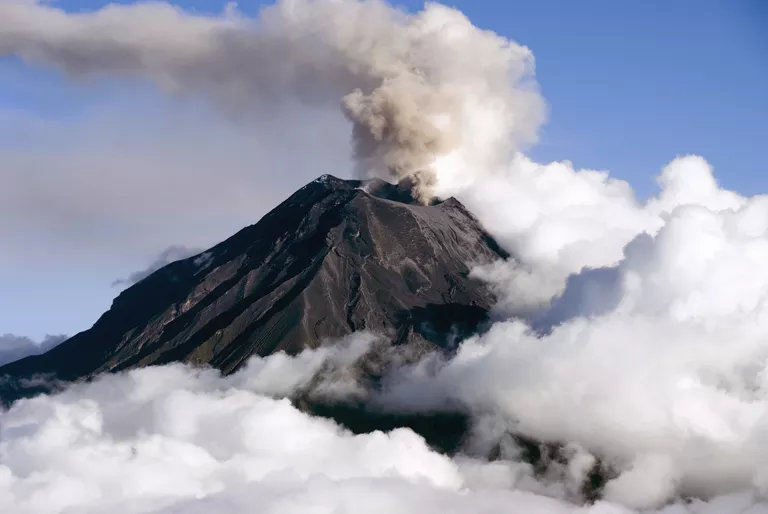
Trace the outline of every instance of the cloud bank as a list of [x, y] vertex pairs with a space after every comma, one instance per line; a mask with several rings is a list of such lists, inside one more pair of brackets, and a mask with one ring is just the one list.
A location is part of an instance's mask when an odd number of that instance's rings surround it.
[[[244, 370], [223, 378], [216, 371], [173, 365], [104, 376], [91, 383], [75, 385], [58, 394], [22, 400], [0, 414], [0, 506], [4, 511], [25, 514], [114, 512], [118, 514], [232, 512], [387, 512], [487, 512], [561, 514], [628, 514], [634, 511], [606, 501], [582, 508], [565, 502], [563, 485], [535, 477], [530, 465], [511, 461], [488, 462], [460, 456], [449, 458], [430, 449], [422, 438], [407, 429], [354, 435], [326, 419], [309, 417], [286, 400], [271, 396], [299, 390], [320, 367], [350, 364], [372, 342], [372, 336], [360, 335], [341, 342], [337, 347], [308, 351], [294, 359], [280, 354], [263, 359], [254, 358]], [[659, 511], [669, 514], [720, 512], [742, 512], [755, 499], [747, 494], [720, 497], [708, 504], [696, 500]], [[561, 481], [579, 480], [586, 455], [576, 452], [561, 473]], [[647, 469], [633, 471], [638, 479], [660, 466], [652, 461]], [[634, 479], [633, 495], [655, 492], [651, 486], [638, 490]], [[618, 482], [613, 489], [628, 488]]]
[[[401, 369], [391, 376], [379, 401], [386, 409], [426, 411], [463, 408], [480, 419], [488, 415], [500, 419], [492, 428], [559, 444], [576, 443], [612, 466], [618, 475], [605, 486], [605, 498], [638, 508], [651, 508], [686, 497], [706, 498], [741, 490], [760, 495], [765, 493], [768, 397], [768, 310], [768, 279], [763, 264], [768, 257], [768, 196], [746, 197], [719, 188], [706, 161], [697, 157], [682, 157], [665, 167], [660, 177], [661, 193], [642, 205], [632, 200], [624, 186], [592, 172], [577, 172], [556, 164], [555, 182], [546, 165], [532, 182], [549, 186], [545, 197], [566, 199], [553, 204], [533, 198], [529, 209], [510, 201], [510, 210], [523, 210], [522, 215], [495, 219], [499, 224], [505, 220], [507, 243], [517, 250], [519, 263], [502, 263], [476, 272], [508, 294], [518, 310], [529, 299], [526, 317], [496, 323], [487, 334], [464, 341], [456, 357], [447, 361], [436, 355], [414, 366]], [[510, 180], [508, 191], [527, 180], [524, 176]], [[539, 293], [537, 297], [515, 295], [527, 288]], [[577, 191], [579, 179], [594, 187]]]

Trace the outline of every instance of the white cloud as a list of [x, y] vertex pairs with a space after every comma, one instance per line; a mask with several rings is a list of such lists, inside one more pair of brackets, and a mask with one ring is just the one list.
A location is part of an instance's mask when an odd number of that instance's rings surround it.
[[615, 266], [624, 256], [625, 247], [640, 234], [654, 235], [661, 229], [672, 212], [679, 206], [695, 205], [717, 213], [742, 207], [747, 200], [734, 192], [719, 189], [710, 165], [700, 156], [684, 156], [676, 158], [663, 169], [658, 179], [661, 190], [658, 195], [641, 204], [628, 183], [611, 177], [607, 172], [574, 169], [570, 164], [561, 162], [541, 165], [519, 154], [506, 168], [456, 191], [459, 197], [501, 243], [513, 253], [515, 259], [506, 266], [499, 263], [478, 267], [474, 272], [476, 276], [498, 286], [503, 305], [513, 312], [526, 312], [543, 306], [562, 292], [568, 277], [585, 269]]
[[[462, 457], [452, 459], [431, 450], [421, 438], [408, 429], [353, 435], [326, 419], [308, 417], [285, 400], [262, 396], [263, 390], [286, 392], [285, 381], [273, 371], [286, 365], [285, 356], [253, 361], [244, 371], [224, 379], [217, 372], [176, 365], [148, 368], [100, 378], [92, 383], [74, 385], [59, 394], [19, 401], [0, 416], [0, 509], [17, 514], [55, 514], [112, 512], [116, 514], [232, 512], [362, 512], [366, 513], [405, 512], [588, 514], [627, 514], [631, 512], [616, 504], [599, 503], [591, 507], [576, 506], [557, 498], [562, 491], [534, 480], [527, 464], [508, 462], [487, 463]], [[667, 508], [664, 513], [738, 512], [728, 507], [754, 504], [752, 497], [742, 495], [717, 499], [723, 508], [714, 511], [703, 503]], [[317, 354], [311, 352], [296, 362], [312, 361]], [[288, 373], [305, 373], [309, 368], [301, 366]], [[579, 474], [575, 458], [571, 473]]]
[[[542, 441], [576, 442], [623, 473], [606, 487], [607, 498], [636, 507], [658, 506], [679, 496], [705, 497], [742, 490], [764, 491], [768, 401], [768, 276], [764, 271], [768, 256], [768, 203], [763, 196], [746, 198], [718, 189], [704, 160], [688, 156], [677, 160], [664, 169], [661, 182], [671, 188], [637, 209], [637, 217], [648, 215], [653, 223], [622, 250], [618, 260], [606, 253], [602, 269], [578, 269], [586, 263], [565, 258], [555, 264], [573, 267], [564, 292], [551, 307], [530, 316], [552, 332], [540, 334], [518, 319], [497, 323], [485, 335], [465, 341], [454, 359], [442, 362], [436, 357], [391, 376], [385, 395], [377, 400], [387, 408], [419, 410], [462, 408], [478, 415], [500, 414], [510, 430]], [[620, 249], [630, 233], [613, 240], [609, 227], [595, 235]], [[591, 216], [622, 223], [598, 204]], [[572, 232], [564, 231], [563, 247], [569, 246]], [[543, 269], [532, 259], [532, 269]], [[514, 241], [527, 240], [527, 232]], [[570, 216], [561, 225], [570, 227]], [[558, 259], [568, 254], [554, 252]]]

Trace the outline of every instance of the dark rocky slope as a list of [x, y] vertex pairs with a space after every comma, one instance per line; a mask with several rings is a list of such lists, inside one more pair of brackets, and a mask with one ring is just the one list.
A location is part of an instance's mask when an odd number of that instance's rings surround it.
[[411, 202], [406, 189], [378, 181], [346, 181], [325, 175], [302, 188], [258, 222], [198, 256], [170, 264], [121, 293], [94, 326], [42, 355], [29, 357], [0, 368], [0, 394], [5, 402], [36, 391], [25, 379], [40, 374], [68, 382], [103, 372], [178, 361], [212, 365], [229, 374], [253, 355], [263, 356], [281, 350], [292, 353], [320, 344], [323, 340], [366, 329], [388, 334], [395, 344], [408, 344], [421, 352], [435, 345], [444, 347], [451, 344], [451, 336], [474, 331], [485, 318], [494, 299], [486, 289], [468, 277], [471, 263], [485, 262], [507, 256], [459, 201], [452, 198], [428, 207]]

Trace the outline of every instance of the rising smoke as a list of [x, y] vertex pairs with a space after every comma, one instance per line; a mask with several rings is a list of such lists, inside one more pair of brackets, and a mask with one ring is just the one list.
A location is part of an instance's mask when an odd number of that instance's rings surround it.
[[[381, 390], [365, 391], [346, 371], [376, 339], [363, 333], [332, 350], [313, 350], [293, 358], [281, 355], [255, 360], [233, 377], [177, 366], [135, 371], [72, 387], [61, 394], [22, 401], [0, 415], [0, 508], [19, 513], [101, 512], [130, 513], [262, 512], [479, 512], [617, 514], [636, 512], [719, 514], [768, 512], [763, 496], [768, 492], [768, 301], [768, 200], [762, 196], [747, 198], [719, 187], [707, 162], [696, 156], [677, 157], [659, 174], [660, 193], [646, 202], [638, 201], [629, 185], [599, 171], [574, 169], [567, 163], [536, 164], [516, 151], [534, 138], [543, 113], [542, 102], [531, 83], [532, 57], [527, 50], [493, 34], [476, 29], [458, 12], [435, 4], [412, 16], [375, 1], [282, 1], [250, 20], [230, 9], [220, 17], [192, 15], [163, 3], [108, 7], [94, 13], [70, 14], [30, 0], [7, 0], [0, 5], [0, 53], [17, 55], [32, 63], [53, 66], [77, 78], [101, 75], [146, 77], [172, 93], [205, 97], [229, 115], [268, 116], [287, 97], [315, 104], [339, 104], [352, 125], [353, 150], [361, 174], [413, 181], [420, 196], [457, 194], [515, 257], [474, 271], [501, 293], [499, 312], [509, 318], [463, 343], [455, 357], [433, 356], [385, 375]], [[463, 458], [438, 455], [408, 429], [354, 436], [332, 423], [301, 414], [285, 399], [309, 388], [337, 398], [366, 398], [376, 408], [393, 412], [460, 410], [472, 416], [474, 427]], [[562, 453], [541, 473], [525, 462], [509, 433], [561, 446]], [[582, 505], [581, 486], [598, 460], [609, 470], [598, 504]], [[476, 459], [493, 445], [503, 448], [496, 463]]]
[[543, 104], [532, 81], [533, 59], [529, 50], [490, 32], [478, 31], [460, 12], [432, 3], [416, 15], [407, 15], [378, 0], [343, 0], [339, 1], [285, 0], [263, 10], [257, 20], [244, 18], [231, 8], [218, 18], [193, 15], [164, 3], [146, 3], [127, 6], [111, 5], [93, 13], [70, 14], [31, 0], [6, 0], [0, 4], [0, 55], [17, 55], [32, 63], [52, 65], [75, 77], [114, 75], [145, 77], [173, 93], [205, 95], [232, 116], [267, 116], [274, 103], [294, 99], [314, 104], [340, 104], [344, 114], [352, 123], [352, 144], [359, 175], [413, 182], [415, 195], [426, 202], [431, 198], [438, 180], [437, 158], [461, 159], [464, 173], [477, 173], [520, 144], [532, 142], [543, 117]]

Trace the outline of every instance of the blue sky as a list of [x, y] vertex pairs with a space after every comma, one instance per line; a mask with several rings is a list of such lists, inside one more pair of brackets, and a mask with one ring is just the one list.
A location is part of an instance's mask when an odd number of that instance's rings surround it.
[[[549, 120], [541, 133], [541, 143], [529, 152], [536, 160], [568, 159], [577, 166], [610, 170], [614, 176], [629, 180], [641, 198], [655, 193], [654, 175], [677, 154], [695, 153], [704, 156], [715, 168], [722, 185], [747, 194], [768, 192], [768, 178], [763, 152], [768, 136], [768, 4], [759, 0], [727, 1], [702, 0], [646, 1], [586, 0], [486, 1], [458, 0], [446, 3], [462, 10], [477, 26], [497, 32], [530, 47], [537, 59], [537, 78], [550, 109]], [[40, 337], [46, 333], [72, 332], [87, 328], [108, 305], [115, 292], [108, 283], [152, 259], [151, 251], [137, 249], [135, 254], [111, 265], [67, 268], [67, 274], [34, 279], [40, 272], [21, 268], [0, 271], [0, 331]], [[119, 104], [125, 95], [151, 102], [151, 92], [136, 84], [115, 86], [107, 83], [82, 87], [68, 83], [53, 72], [30, 68], [14, 59], [0, 59], [0, 150], [36, 143], [10, 113], [16, 112], [50, 123], [69, 123], [102, 106]], [[208, 12], [221, 10], [225, 3], [211, 0], [177, 1], [183, 7]], [[107, 3], [99, 0], [58, 0], [57, 4], [69, 10], [94, 9]], [[261, 3], [242, 1], [239, 9], [252, 14]], [[409, 11], [420, 8], [421, 2], [397, 2]], [[51, 266], [55, 266], [55, 250], [51, 248]], [[44, 242], [33, 248], [45, 252]]]

